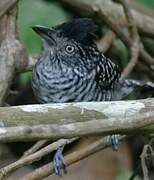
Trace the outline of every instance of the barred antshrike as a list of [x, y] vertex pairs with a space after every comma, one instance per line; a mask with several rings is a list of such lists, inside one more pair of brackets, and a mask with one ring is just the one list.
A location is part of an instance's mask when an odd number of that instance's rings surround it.
[[98, 50], [95, 43], [95, 31], [97, 30], [97, 26], [93, 22], [92, 20], [85, 18], [81, 19], [76, 19], [70, 22], [64, 23], [53, 28], [49, 28], [41, 26], [36, 26], [32, 28], [41, 35], [44, 40], [44, 50], [42, 56], [36, 64], [33, 70], [32, 83], [32, 87], [37, 98], [39, 102], [45, 103], [54, 102], [94, 101], [111, 100], [115, 84], [118, 80], [120, 75], [118, 68], [113, 62], [101, 54]]
[[33, 29], [42, 37], [44, 44], [44, 49], [42, 54], [38, 61], [33, 69], [32, 82], [32, 87], [35, 95], [38, 101], [42, 103], [49, 103], [53, 102], [57, 103], [62, 102], [93, 101], [99, 101], [114, 100], [121, 99], [132, 91], [134, 86], [131, 84], [138, 85], [134, 80], [134, 83], [124, 80], [119, 80], [120, 74], [118, 67], [109, 59], [107, 58], [98, 50], [95, 42], [96, 38], [95, 32], [97, 31], [97, 27], [91, 19], [85, 18], [80, 19], [75, 19], [69, 22], [64, 23], [51, 28], [43, 26], [34, 26]]

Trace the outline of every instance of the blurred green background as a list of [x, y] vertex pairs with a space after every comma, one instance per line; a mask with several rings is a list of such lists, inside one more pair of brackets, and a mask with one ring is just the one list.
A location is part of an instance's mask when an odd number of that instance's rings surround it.
[[[19, 37], [24, 46], [30, 54], [39, 54], [41, 49], [41, 40], [39, 36], [33, 31], [31, 27], [35, 25], [45, 25], [52, 26], [63, 22], [70, 18], [69, 17], [69, 16], [65, 11], [58, 3], [54, 2], [47, 1], [41, 0], [20, 0], [18, 4], [18, 18], [17, 23], [18, 27]], [[24, 88], [27, 84], [31, 76], [31, 72], [26, 72], [19, 75], [18, 78], [19, 86], [20, 88]]]
[[52, 3], [48, 1], [38, 0], [20, 0], [19, 3], [19, 14], [18, 19], [19, 35], [22, 42], [25, 46], [29, 53], [30, 53], [34, 54], [39, 52], [41, 47], [41, 42], [39, 37], [33, 31], [31, 27], [36, 24], [52, 26], [59, 23], [66, 21], [68, 19], [68, 15], [67, 14], [61, 7], [61, 6], [56, 3]]
[[154, 7], [154, 0], [136, 0], [136, 1], [145, 5], [153, 9]]

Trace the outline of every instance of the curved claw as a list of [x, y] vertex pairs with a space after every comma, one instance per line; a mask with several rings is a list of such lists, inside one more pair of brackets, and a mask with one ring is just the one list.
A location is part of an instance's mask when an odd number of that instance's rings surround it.
[[64, 161], [64, 158], [62, 153], [64, 148], [64, 146], [63, 146], [59, 148], [55, 154], [53, 159], [53, 163], [55, 172], [58, 176], [62, 176], [61, 169], [62, 168], [63, 168], [65, 172], [66, 170], [66, 165]]
[[118, 137], [119, 135], [114, 134], [110, 136], [110, 139], [113, 151], [117, 151], [118, 149], [119, 141]]

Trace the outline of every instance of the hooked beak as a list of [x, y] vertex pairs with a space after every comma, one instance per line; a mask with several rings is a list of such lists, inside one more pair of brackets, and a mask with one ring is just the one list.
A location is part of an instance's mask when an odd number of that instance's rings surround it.
[[44, 26], [38, 25], [36, 25], [31, 28], [44, 39], [48, 41], [52, 41], [53, 43], [54, 39], [52, 36], [55, 31], [51, 28]]

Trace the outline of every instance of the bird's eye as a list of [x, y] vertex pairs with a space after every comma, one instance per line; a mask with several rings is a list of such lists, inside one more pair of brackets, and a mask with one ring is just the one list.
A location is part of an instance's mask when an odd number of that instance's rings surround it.
[[66, 47], [66, 51], [67, 53], [71, 53], [74, 52], [75, 48], [75, 47], [71, 45], [67, 45]]

